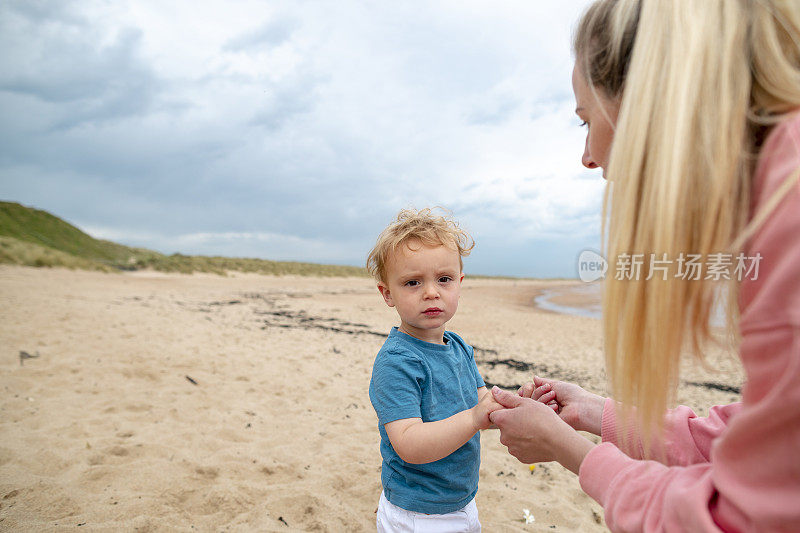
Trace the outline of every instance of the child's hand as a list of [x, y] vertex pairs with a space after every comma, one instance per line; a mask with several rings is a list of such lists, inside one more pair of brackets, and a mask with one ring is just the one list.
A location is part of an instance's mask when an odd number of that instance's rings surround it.
[[[552, 387], [537, 386], [534, 382], [528, 382], [519, 388], [517, 392], [518, 395], [524, 398], [531, 398], [547, 405], [558, 413], [559, 408], [556, 391], [552, 389]], [[542, 378], [535, 377], [535, 379], [540, 379]]]
[[606, 398], [586, 391], [577, 385], [571, 383], [534, 376], [534, 382], [523, 385], [518, 391], [518, 395], [526, 398], [530, 398], [545, 404], [556, 412], [560, 418], [575, 429], [586, 431], [599, 435], [601, 431], [602, 414]]
[[491, 392], [486, 392], [479, 400], [478, 404], [471, 409], [473, 417], [473, 424], [477, 430], [484, 429], [489, 429], [494, 427], [489, 418], [489, 414], [504, 407], [495, 400]]

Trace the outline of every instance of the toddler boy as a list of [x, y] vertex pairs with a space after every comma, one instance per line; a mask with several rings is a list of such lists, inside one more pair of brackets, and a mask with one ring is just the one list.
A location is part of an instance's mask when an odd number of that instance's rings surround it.
[[473, 349], [454, 333], [445, 330], [445, 325], [456, 313], [463, 276], [462, 258], [474, 247], [470, 237], [451, 220], [434, 214], [430, 209], [401, 211], [394, 222], [383, 231], [368, 257], [367, 264], [387, 305], [396, 308], [401, 324], [393, 328], [375, 360], [369, 390], [370, 399], [379, 419], [382, 462], [381, 478], [383, 489], [377, 513], [377, 531], [481, 531], [474, 500], [477, 490], [480, 459], [480, 430], [490, 428], [489, 413], [502, 408], [487, 390], [474, 361]]

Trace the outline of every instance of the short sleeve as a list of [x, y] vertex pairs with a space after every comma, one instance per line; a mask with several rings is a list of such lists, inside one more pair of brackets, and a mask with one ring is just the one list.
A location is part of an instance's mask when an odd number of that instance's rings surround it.
[[468, 345], [467, 355], [469, 360], [468, 361], [468, 366], [475, 380], [476, 384], [476, 388], [484, 387], [485, 383], [477, 367], [474, 356], [474, 351], [473, 347]]
[[457, 334], [447, 331], [446, 336], [456, 345], [455, 349], [457, 354], [460, 352], [464, 354], [466, 366], [469, 370], [470, 375], [475, 382], [476, 389], [485, 386], [485, 383], [478, 370], [474, 356], [474, 348], [468, 344]]
[[421, 411], [422, 388], [427, 378], [422, 362], [418, 359], [408, 354], [387, 351], [380, 353], [375, 362], [369, 389], [370, 400], [375, 410], [381, 425], [402, 419], [411, 418], [422, 418]]

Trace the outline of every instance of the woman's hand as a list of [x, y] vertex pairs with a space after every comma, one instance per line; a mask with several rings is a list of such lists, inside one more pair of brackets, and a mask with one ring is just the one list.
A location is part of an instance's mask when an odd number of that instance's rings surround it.
[[495, 400], [506, 408], [492, 412], [489, 416], [491, 420], [501, 431], [500, 442], [507, 447], [510, 454], [525, 463], [557, 461], [576, 474], [584, 457], [594, 445], [571, 428], [549, 407], [531, 398], [525, 398], [495, 387], [491, 390]]
[[483, 393], [478, 402], [470, 411], [475, 431], [486, 429], [491, 429], [495, 428], [490, 420], [490, 413], [496, 410], [504, 408], [494, 398], [492, 394], [484, 386], [478, 389], [479, 394]]
[[575, 429], [589, 432], [600, 436], [603, 410], [605, 403], [605, 398], [587, 391], [575, 384], [534, 376], [534, 382], [523, 385], [518, 391], [518, 395], [525, 398], [531, 398], [547, 405], [555, 411], [561, 418], [565, 422]]

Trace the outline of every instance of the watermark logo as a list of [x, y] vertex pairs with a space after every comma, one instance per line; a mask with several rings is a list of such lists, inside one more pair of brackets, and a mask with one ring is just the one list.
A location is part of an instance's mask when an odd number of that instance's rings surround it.
[[[740, 253], [736, 255], [729, 253], [714, 253], [705, 255], [680, 253], [677, 257], [671, 258], [666, 253], [636, 254], [623, 253], [618, 255], [614, 264], [614, 280], [647, 281], [656, 277], [665, 281], [670, 278], [678, 278], [684, 280], [736, 280], [741, 281], [745, 279], [757, 280], [762, 257], [760, 253], [750, 256]], [[578, 257], [578, 274], [581, 281], [588, 282], [604, 279], [609, 267], [607, 260], [600, 254], [592, 250], [583, 250]]]
[[601, 255], [592, 250], [584, 250], [579, 254], [578, 261], [578, 275], [582, 282], [591, 282], [599, 279], [603, 279], [608, 269], [608, 264], [605, 258]]

